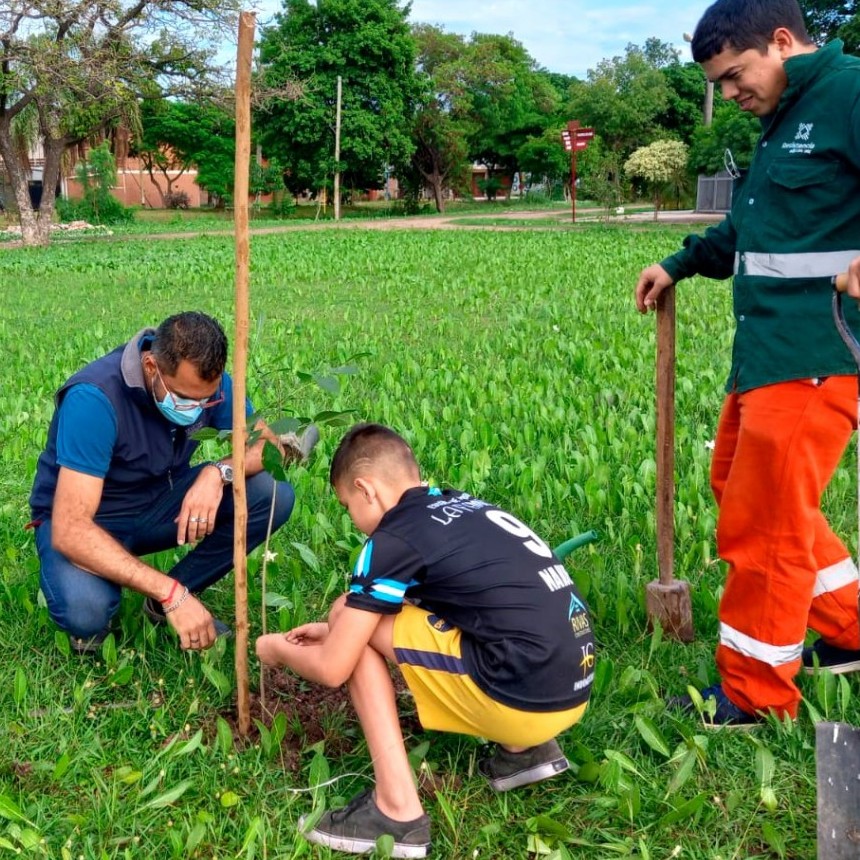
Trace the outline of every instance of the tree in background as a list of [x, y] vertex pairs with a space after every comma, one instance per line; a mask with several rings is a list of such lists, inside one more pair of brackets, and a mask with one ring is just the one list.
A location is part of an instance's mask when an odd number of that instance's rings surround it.
[[[397, 172], [407, 166], [414, 147], [410, 134], [414, 109], [422, 93], [415, 67], [415, 43], [406, 20], [408, 9], [401, 9], [395, 0], [318, 0], [315, 5], [306, 0], [284, 0], [283, 11], [277, 15], [275, 24], [262, 30], [260, 41], [260, 80], [265, 88], [277, 89], [293, 81], [303, 81], [303, 96], [294, 100], [271, 100], [256, 113], [255, 120], [267, 152], [278, 158], [285, 168], [289, 189], [296, 194], [325, 187], [337, 168], [341, 170], [344, 187], [363, 188], [377, 187], [385, 170], [390, 166]], [[342, 76], [343, 94], [340, 165], [334, 163], [336, 78]]]
[[[106, 4], [97, 0], [56, 0], [48, 4], [34, 0], [0, 4], [0, 122], [0, 155], [7, 171], [20, 217], [24, 244], [47, 244], [63, 154], [69, 146], [88, 140], [118, 122], [134, 120], [138, 96], [146, 91], [176, 92], [206, 83], [216, 42], [223, 37], [225, 23], [233, 30], [230, 16], [235, 10], [235, 0], [120, 0]], [[43, 191], [37, 212], [30, 201], [27, 153], [21, 151], [19, 131], [29, 112], [36, 139], [44, 151]]]
[[690, 149], [689, 162], [690, 168], [696, 173], [712, 175], [724, 170], [726, 149], [730, 151], [737, 166], [742, 168], [748, 166], [761, 133], [760, 121], [750, 113], [742, 111], [734, 102], [721, 102], [715, 106], [713, 122], [710, 126], [700, 126], [694, 133]]
[[530, 137], [539, 137], [554, 121], [560, 105], [557, 89], [539, 71], [536, 63], [523, 46], [511, 36], [473, 34], [464, 54], [461, 69], [469, 100], [469, 113], [475, 125], [469, 141], [470, 156], [491, 171], [499, 167], [511, 175], [519, 169], [517, 153]]
[[519, 170], [529, 176], [526, 188], [539, 184], [545, 187], [548, 199], [554, 199], [556, 190], [562, 191], [570, 179], [571, 161], [570, 153], [566, 152], [561, 142], [559, 128], [550, 128], [538, 137], [531, 137], [522, 144], [516, 154]]
[[235, 119], [226, 109], [211, 101], [187, 102], [159, 99], [148, 99], [143, 102], [141, 109], [141, 133], [133, 138], [131, 151], [140, 158], [161, 195], [164, 206], [172, 192], [172, 185], [178, 176], [171, 178], [168, 174], [173, 171], [184, 172], [196, 166], [198, 184], [209, 192], [218, 207], [232, 200], [235, 165]]
[[567, 106], [568, 115], [588, 126], [593, 126], [600, 135], [607, 149], [616, 153], [621, 160], [635, 148], [654, 140], [661, 130], [661, 121], [669, 105], [670, 87], [662, 71], [655, 64], [655, 56], [661, 56], [654, 46], [648, 51], [630, 43], [624, 56], [602, 60], [595, 69], [588, 71], [587, 80], [574, 83], [571, 88], [571, 96]]
[[[487, 166], [486, 192], [491, 199], [502, 186], [494, 171], [501, 169], [508, 175], [520, 170], [519, 155], [529, 141], [541, 137], [546, 129], [558, 121], [559, 87], [565, 88], [569, 79], [565, 76], [553, 77], [539, 69], [524, 47], [511, 36], [474, 34], [468, 39], [428, 25], [418, 25], [413, 30], [418, 46], [418, 70], [423, 80], [426, 95], [419, 104], [413, 129], [413, 139], [416, 147], [411, 166], [413, 176], [420, 176], [432, 190], [437, 209], [442, 212], [445, 190], [466, 186], [471, 163], [477, 161]], [[553, 164], [538, 164], [542, 174], [554, 171]], [[530, 152], [532, 166], [540, 148], [536, 146]]]
[[845, 53], [860, 54], [860, 8], [855, 0], [798, 0], [803, 11], [809, 33], [817, 43], [822, 44], [835, 38], [843, 39]]
[[675, 191], [680, 190], [685, 179], [688, 157], [688, 148], [683, 142], [672, 140], [659, 140], [638, 149], [625, 161], [624, 171], [632, 177], [642, 180], [651, 190], [654, 203], [654, 219], [657, 219], [667, 187]]
[[423, 91], [417, 105], [412, 127], [413, 153], [408, 167], [401, 177], [405, 184], [416, 196], [422, 186], [430, 188], [438, 212], [444, 212], [446, 192], [468, 188], [471, 175], [468, 141], [474, 130], [474, 122], [468, 114], [468, 102], [460, 73], [462, 60], [466, 47], [464, 38], [430, 25], [418, 25], [412, 29], [417, 48], [417, 68]]

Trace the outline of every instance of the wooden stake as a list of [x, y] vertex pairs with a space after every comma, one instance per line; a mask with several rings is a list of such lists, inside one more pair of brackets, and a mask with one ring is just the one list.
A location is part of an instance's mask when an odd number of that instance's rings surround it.
[[691, 598], [689, 582], [674, 578], [674, 435], [675, 413], [674, 409], [675, 387], [675, 290], [673, 285], [662, 292], [657, 300], [656, 425], [656, 487], [657, 493], [656, 508], [657, 553], [659, 578], [646, 585], [646, 613], [651, 627], [657, 620], [668, 636], [684, 642], [692, 642], [694, 635]]
[[238, 729], [241, 735], [247, 736], [250, 729], [250, 694], [248, 670], [247, 540], [247, 498], [245, 481], [246, 417], [245, 413], [247, 358], [249, 334], [249, 240], [248, 211], [250, 148], [250, 86], [255, 27], [255, 13], [242, 12], [239, 21], [236, 78], [236, 141], [234, 195], [235, 250], [236, 266], [235, 293], [235, 324], [233, 378], [234, 562], [235, 604], [235, 665], [237, 684]]

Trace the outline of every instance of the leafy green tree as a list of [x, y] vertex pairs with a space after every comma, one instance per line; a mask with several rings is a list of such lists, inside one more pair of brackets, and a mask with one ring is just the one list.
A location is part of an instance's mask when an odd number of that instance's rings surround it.
[[538, 137], [530, 137], [519, 149], [517, 153], [518, 168], [529, 176], [528, 185], [543, 184], [547, 189], [549, 197], [553, 198], [553, 189], [563, 187], [570, 180], [571, 162], [570, 154], [565, 150], [561, 142], [561, 128], [548, 129]]
[[539, 71], [535, 62], [522, 45], [511, 36], [473, 34], [462, 59], [462, 74], [469, 101], [469, 113], [475, 124], [469, 143], [471, 157], [490, 168], [501, 167], [511, 174], [518, 169], [517, 152], [530, 137], [539, 136], [554, 121], [560, 102], [556, 89]]
[[653, 140], [660, 130], [661, 120], [669, 105], [670, 87], [662, 71], [654, 63], [654, 49], [649, 52], [633, 44], [629, 44], [623, 57], [602, 60], [595, 69], [588, 71], [587, 80], [574, 83], [571, 88], [571, 97], [568, 103], [568, 115], [595, 129], [601, 136], [607, 148], [623, 157], [635, 148]]
[[[303, 97], [293, 100], [270, 100], [255, 116], [267, 152], [278, 158], [287, 172], [287, 184], [294, 193], [323, 187], [339, 167], [345, 187], [366, 188], [378, 185], [385, 169], [390, 166], [397, 172], [408, 164], [414, 145], [409, 134], [414, 109], [421, 92], [415, 65], [415, 44], [406, 19], [408, 9], [401, 9], [395, 0], [299, 0], [284, 0], [283, 11], [276, 16], [276, 24], [262, 30], [260, 42], [260, 77], [264, 87], [277, 89], [293, 81], [303, 81]], [[334, 163], [337, 76], [341, 76], [343, 96], [340, 165]]]
[[466, 189], [472, 172], [468, 146], [469, 135], [474, 131], [475, 123], [468, 115], [467, 100], [463, 98], [462, 81], [460, 77], [461, 61], [466, 48], [464, 37], [446, 32], [439, 28], [428, 25], [419, 25], [413, 28], [417, 49], [417, 66], [423, 91], [417, 105], [412, 127], [413, 152], [408, 169], [402, 174], [406, 186], [417, 190], [425, 186], [431, 189], [437, 211], [444, 212], [446, 191]]
[[[184, 171], [195, 165], [197, 169], [197, 183], [208, 191], [220, 207], [232, 199], [235, 168], [235, 118], [213, 101], [187, 102], [159, 99], [144, 101], [141, 111], [142, 132], [132, 145], [132, 152], [140, 157], [164, 201], [172, 191], [172, 183], [168, 174], [173, 170]], [[164, 185], [156, 176], [157, 172], [162, 174]]]
[[666, 187], [679, 188], [683, 182], [686, 172], [688, 157], [688, 148], [683, 142], [672, 140], [659, 140], [636, 150], [625, 162], [624, 169], [627, 174], [643, 181], [651, 190], [654, 202], [654, 219], [657, 220]]
[[843, 39], [845, 53], [860, 54], [860, 5], [854, 0], [798, 0], [803, 11], [808, 30], [813, 39], [820, 44], [836, 38]]
[[[432, 188], [437, 209], [444, 207], [444, 190], [466, 184], [471, 161], [479, 161], [490, 169], [490, 197], [501, 187], [493, 171], [500, 168], [511, 174], [519, 169], [518, 154], [529, 140], [541, 136], [546, 128], [558, 121], [559, 87], [565, 87], [568, 80], [564, 75], [558, 81], [538, 68], [526, 50], [511, 36], [475, 34], [468, 40], [435, 27], [420, 24], [414, 30], [418, 48], [418, 67], [428, 93], [419, 106], [413, 132], [416, 149], [411, 168]], [[542, 164], [542, 172], [552, 169]]]
[[[138, 96], [148, 91], [176, 92], [205, 82], [223, 25], [235, 8], [235, 0], [119, 0], [107, 4], [99, 0], [17, 0], [0, 5], [0, 152], [19, 212], [24, 244], [47, 244], [63, 153], [68, 147], [88, 140], [121, 121], [134, 122]], [[27, 111], [35, 118], [36, 138], [44, 153], [43, 191], [38, 212], [32, 209], [28, 188], [29, 174], [27, 155], [16, 142]]]
[[672, 136], [676, 136], [687, 144], [691, 143], [694, 133], [702, 125], [703, 119], [706, 88], [706, 77], [701, 67], [693, 62], [683, 64], [676, 62], [662, 68], [661, 71], [668, 86], [668, 103], [663, 115], [659, 122], [663, 130]]
[[757, 142], [761, 132], [761, 125], [757, 118], [747, 112], [742, 111], [734, 102], [723, 102], [716, 105], [712, 124], [708, 127], [700, 126], [694, 133], [690, 149], [689, 163], [692, 170], [698, 173], [713, 175], [724, 169], [726, 149], [730, 151], [737, 166], [744, 167], [749, 165]]

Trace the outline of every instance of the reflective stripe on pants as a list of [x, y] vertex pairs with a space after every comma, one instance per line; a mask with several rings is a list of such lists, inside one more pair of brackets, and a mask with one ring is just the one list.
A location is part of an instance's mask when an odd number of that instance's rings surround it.
[[720, 419], [712, 463], [711, 484], [720, 509], [717, 531], [718, 553], [730, 566], [719, 612], [721, 632], [716, 657], [725, 693], [736, 705], [749, 712], [774, 710], [778, 715], [796, 716], [801, 695], [793, 680], [800, 667], [800, 654], [807, 627], [818, 630], [831, 645], [854, 649], [860, 648], [857, 571], [844, 545], [831, 530], [820, 509], [820, 498], [841, 458], [856, 422], [857, 381], [855, 376], [838, 376], [820, 380], [796, 380], [727, 396]]

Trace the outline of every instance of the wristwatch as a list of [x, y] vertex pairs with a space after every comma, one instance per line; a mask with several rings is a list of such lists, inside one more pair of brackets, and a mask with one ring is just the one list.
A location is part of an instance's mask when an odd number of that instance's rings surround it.
[[222, 483], [227, 484], [232, 484], [234, 477], [233, 467], [226, 463], [218, 461], [213, 461], [209, 464], [217, 468], [221, 476]]

